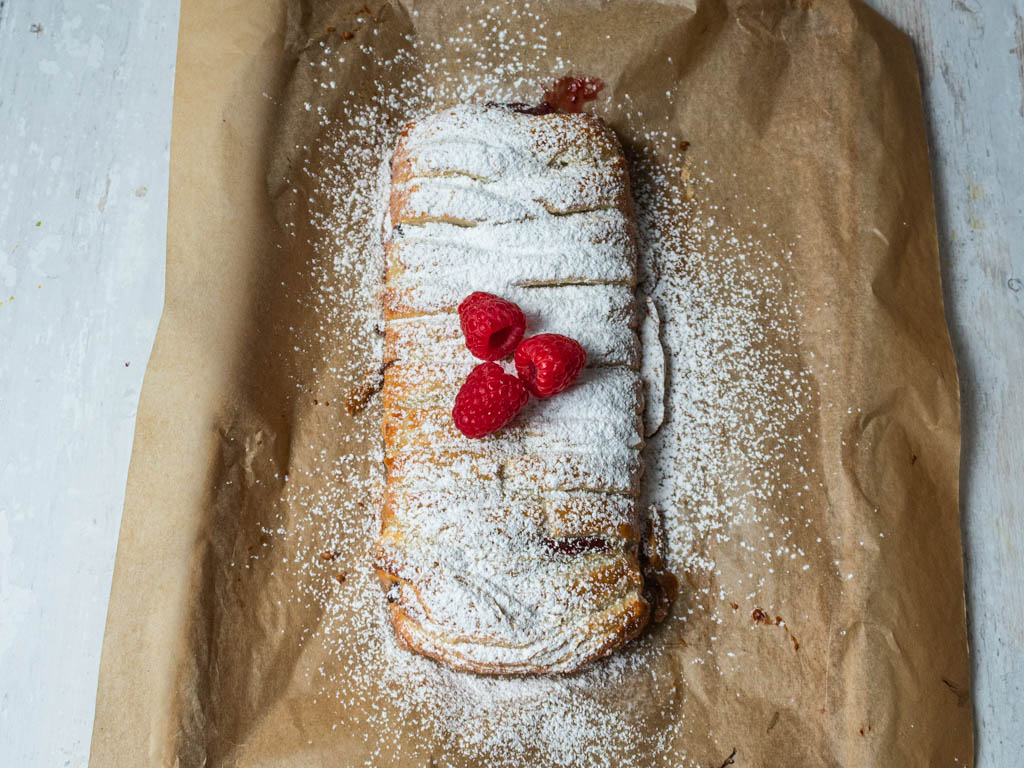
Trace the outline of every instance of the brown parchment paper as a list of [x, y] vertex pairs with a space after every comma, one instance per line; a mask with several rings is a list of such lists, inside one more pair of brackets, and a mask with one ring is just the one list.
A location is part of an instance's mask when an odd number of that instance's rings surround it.
[[[665, 92], [673, 87], [672, 128], [690, 143], [689, 161], [714, 163], [716, 184], [701, 191], [721, 203], [768, 188], [758, 213], [783, 240], [798, 242], [789, 276], [806, 310], [799, 334], [805, 349], [830, 362], [830, 376], [819, 376], [806, 445], [823, 483], [804, 497], [816, 530], [798, 543], [843, 567], [811, 579], [759, 570], [787, 627], [752, 627], [750, 603], [725, 611], [717, 627], [691, 622], [683, 642], [666, 642], [660, 666], [686, 690], [691, 728], [651, 765], [763, 766], [972, 765], [973, 751], [958, 509], [959, 406], [956, 372], [943, 315], [930, 175], [920, 92], [911, 43], [880, 17], [853, 0], [556, 2], [545, 5], [552, 77], [563, 59], [608, 84], [593, 108], [625, 135], [617, 94], [629, 92], [634, 110], [663, 114]], [[320, 42], [351, 47], [350, 65], [337, 73], [338, 94], [370, 92], [373, 79], [398, 76], [361, 67], [357, 46], [395, 50], [409, 34], [436, 44], [443, 59], [451, 28], [482, 18], [482, 6], [430, 1], [394, 3], [183, 0], [173, 121], [165, 308], [142, 392], [102, 658], [91, 766], [486, 765], [427, 730], [400, 752], [376, 749], [389, 734], [360, 732], [359, 714], [313, 696], [307, 672], [331, 659], [294, 629], [317, 624], [321, 606], [294, 600], [284, 570], [234, 565], [256, 550], [270, 563], [290, 557], [288, 538], [268, 538], [259, 525], [280, 497], [288, 469], [311, 466], [325, 422], [348, 424], [354, 417], [320, 402], [343, 399], [306, 355], [295, 354], [289, 329], [321, 323], [310, 306], [294, 299], [312, 291], [302, 240], [281, 229], [299, 147], [315, 144], [318, 124], [297, 107], [314, 92], [307, 58]], [[712, 546], [717, 572], [683, 581], [683, 597], [750, 567], [741, 550], [721, 541]], [[640, 699], [630, 705], [650, 709], [650, 728], [681, 714], [684, 704]], [[688, 665], [714, 633], [717, 654], [735, 653], [743, 664]]]

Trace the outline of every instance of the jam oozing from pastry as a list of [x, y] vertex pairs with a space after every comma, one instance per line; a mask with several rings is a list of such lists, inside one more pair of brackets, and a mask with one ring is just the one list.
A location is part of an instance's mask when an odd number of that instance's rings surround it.
[[[587, 77], [578, 78], [564, 77], [554, 81], [544, 94], [542, 102], [537, 105], [516, 102], [501, 104], [506, 108], [519, 113], [538, 116], [546, 115], [558, 111], [570, 113], [580, 113], [585, 102], [594, 100], [605, 85], [599, 78]], [[494, 102], [488, 102], [486, 106], [499, 106]]]
[[576, 113], [581, 112], [585, 102], [594, 100], [605, 84], [598, 78], [588, 77], [577, 78], [564, 77], [555, 81], [549, 90], [545, 92], [543, 103], [554, 109], [570, 113]]
[[575, 555], [590, 552], [607, 552], [611, 548], [609, 542], [602, 538], [596, 537], [588, 537], [586, 538], [558, 539], [544, 539], [544, 543], [549, 550], [557, 554]]
[[508, 103], [503, 105], [510, 110], [524, 114], [539, 116], [549, 114], [555, 111], [555, 108], [545, 102], [535, 105], [531, 105], [519, 102]]

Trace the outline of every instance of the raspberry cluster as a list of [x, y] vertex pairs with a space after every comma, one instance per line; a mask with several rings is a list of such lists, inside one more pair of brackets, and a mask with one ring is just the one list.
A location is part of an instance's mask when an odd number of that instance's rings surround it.
[[[530, 394], [540, 398], [548, 398], [562, 392], [574, 382], [586, 362], [586, 350], [576, 341], [566, 336], [551, 333], [539, 334], [523, 340], [526, 328], [525, 315], [516, 304], [489, 293], [473, 292], [459, 306], [460, 324], [469, 350], [476, 357], [486, 361], [475, 367], [458, 392], [452, 413], [456, 427], [467, 437], [478, 438], [497, 431], [514, 418], [526, 403]], [[515, 376], [508, 374], [494, 361], [506, 358], [514, 352]]]

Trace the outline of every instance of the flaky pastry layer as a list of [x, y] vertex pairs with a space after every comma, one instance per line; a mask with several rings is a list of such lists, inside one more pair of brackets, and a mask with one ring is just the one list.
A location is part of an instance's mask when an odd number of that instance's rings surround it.
[[[386, 366], [383, 390], [383, 427], [387, 484], [375, 557], [397, 635], [404, 646], [465, 671], [500, 674], [569, 672], [622, 646], [642, 630], [650, 615], [638, 553], [642, 529], [637, 509], [637, 487], [641, 472], [642, 404], [633, 292], [636, 266], [633, 214], [626, 163], [614, 134], [596, 117], [585, 114], [528, 115], [500, 105], [463, 105], [410, 124], [401, 135], [392, 160], [390, 198], [384, 233], [387, 271], [384, 295]], [[511, 425], [484, 439], [468, 440], [455, 429], [450, 413], [457, 389], [476, 362], [464, 345], [455, 308], [465, 295], [480, 289], [518, 302], [528, 317], [528, 334], [550, 331], [576, 337], [588, 351], [588, 365], [574, 386], [550, 400], [531, 400]]]

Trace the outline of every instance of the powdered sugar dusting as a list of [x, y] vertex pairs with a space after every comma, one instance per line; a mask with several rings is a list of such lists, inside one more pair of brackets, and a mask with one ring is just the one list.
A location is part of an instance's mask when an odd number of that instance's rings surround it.
[[[311, 696], [330, 709], [338, 728], [366, 735], [370, 765], [391, 763], [399, 740], [406, 742], [406, 760], [461, 765], [463, 758], [494, 766], [627, 766], [703, 764], [681, 746], [700, 724], [700, 700], [690, 700], [684, 667], [725, 664], [714, 652], [722, 604], [760, 599], [759, 574], [772, 568], [806, 568], [807, 556], [788, 543], [790, 531], [811, 519], [786, 520], [775, 511], [804, 490], [792, 485], [794, 473], [811, 486], [820, 483], [800, 443], [814, 387], [796, 332], [801, 318], [789, 293], [792, 244], [776, 241], [767, 222], [760, 237], [741, 234], [740, 220], [757, 218], [748, 201], [714, 202], [714, 171], [696, 169], [672, 134], [655, 129], [662, 121], [634, 112], [624, 92], [607, 104], [628, 147], [637, 217], [641, 285], [658, 309], [665, 355], [665, 419], [643, 450], [645, 472], [638, 491], [664, 520], [668, 565], [685, 586], [666, 622], [619, 652], [567, 678], [489, 679], [455, 671], [398, 647], [370, 560], [382, 494], [379, 398], [370, 395], [365, 408], [314, 435], [316, 461], [293, 469], [285, 485], [280, 520], [265, 522], [265, 534], [287, 541], [291, 559], [274, 565], [276, 573], [295, 584], [293, 599], [319, 608], [320, 622], [294, 631], [331, 653], [328, 662], [306, 670]], [[399, 53], [379, 60], [372, 46], [314, 44], [305, 55], [317, 82], [330, 83], [331, 69], [367, 66], [370, 95], [343, 95], [325, 86], [323, 102], [307, 105], [320, 127], [317, 145], [297, 148], [290, 183], [298, 202], [291, 228], [307, 250], [316, 290], [296, 298], [317, 321], [311, 338], [296, 338], [297, 356], [306, 356], [320, 387], [335, 393], [372, 392], [385, 356], [379, 301], [386, 268], [379, 240], [382, 185], [378, 172], [404, 124], [456, 103], [531, 100], [543, 79], [572, 71], [572, 63], [550, 58], [544, 21], [536, 16], [532, 36], [508, 33], [498, 10], [482, 15], [487, 34], [454, 29], [443, 56], [420, 39], [409, 39]], [[530, 270], [545, 261], [546, 251], [527, 235], [512, 234], [508, 244], [520, 257], [520, 284], [510, 297], [553, 330], [576, 336], [601, 359], [631, 366], [641, 362], [636, 343], [571, 314], [547, 315], [568, 301], [531, 305]], [[443, 313], [465, 291], [456, 266], [466, 254], [435, 248], [425, 237], [402, 253], [411, 289], [416, 269], [450, 269], [435, 288], [392, 295], [395, 308]], [[716, 581], [716, 555], [724, 550], [739, 550], [762, 566], [737, 585]], [[606, 269], [610, 281], [620, 277], [599, 236], [573, 242], [584, 269]], [[459, 345], [448, 320], [408, 319], [409, 332]], [[611, 445], [626, 433], [615, 408], [599, 419]], [[632, 294], [609, 284], [603, 308], [632, 306]], [[474, 173], [484, 179], [494, 172], [496, 157], [482, 153]], [[542, 408], [519, 419], [518, 441], [532, 419], [547, 418]], [[485, 531], [497, 521], [483, 514], [464, 522]], [[596, 232], [607, 226], [608, 210], [589, 214]], [[425, 162], [443, 163], [448, 149], [441, 143]], [[540, 525], [525, 509], [521, 525]], [[457, 370], [441, 386], [457, 387]], [[449, 183], [443, 194], [458, 194], [458, 184]], [[554, 194], [549, 201], [556, 209], [566, 201]], [[452, 473], [473, 469], [453, 462]], [[549, 237], [580, 237], [560, 230]]]
[[[515, 422], [483, 440], [469, 440], [454, 430], [450, 415], [455, 380], [475, 363], [462, 341], [455, 307], [461, 298], [485, 285], [503, 297], [518, 289], [536, 326], [558, 326], [553, 315], [589, 321], [587, 341], [606, 354], [615, 338], [635, 349], [630, 307], [636, 264], [625, 161], [614, 138], [594, 116], [553, 114], [535, 117], [501, 105], [459, 105], [409, 125], [402, 133], [392, 166], [386, 290], [407, 293], [401, 307], [386, 304], [386, 371], [383, 392], [385, 447], [388, 484], [375, 564], [388, 584], [394, 629], [405, 644], [463, 670], [499, 673], [572, 671], [589, 660], [615, 650], [639, 632], [650, 617], [639, 563], [640, 523], [635, 509], [639, 471], [641, 387], [638, 373], [620, 360], [592, 356], [587, 373], [576, 385], [552, 400], [534, 401]], [[452, 295], [438, 306], [419, 302], [420, 287], [440, 287]], [[430, 333], [410, 340], [408, 325], [426, 322]], [[609, 301], [609, 289], [624, 297], [621, 309]], [[554, 531], [567, 525], [575, 535], [563, 539]], [[579, 258], [589, 244], [598, 257]], [[419, 257], [409, 260], [410, 240]]]

